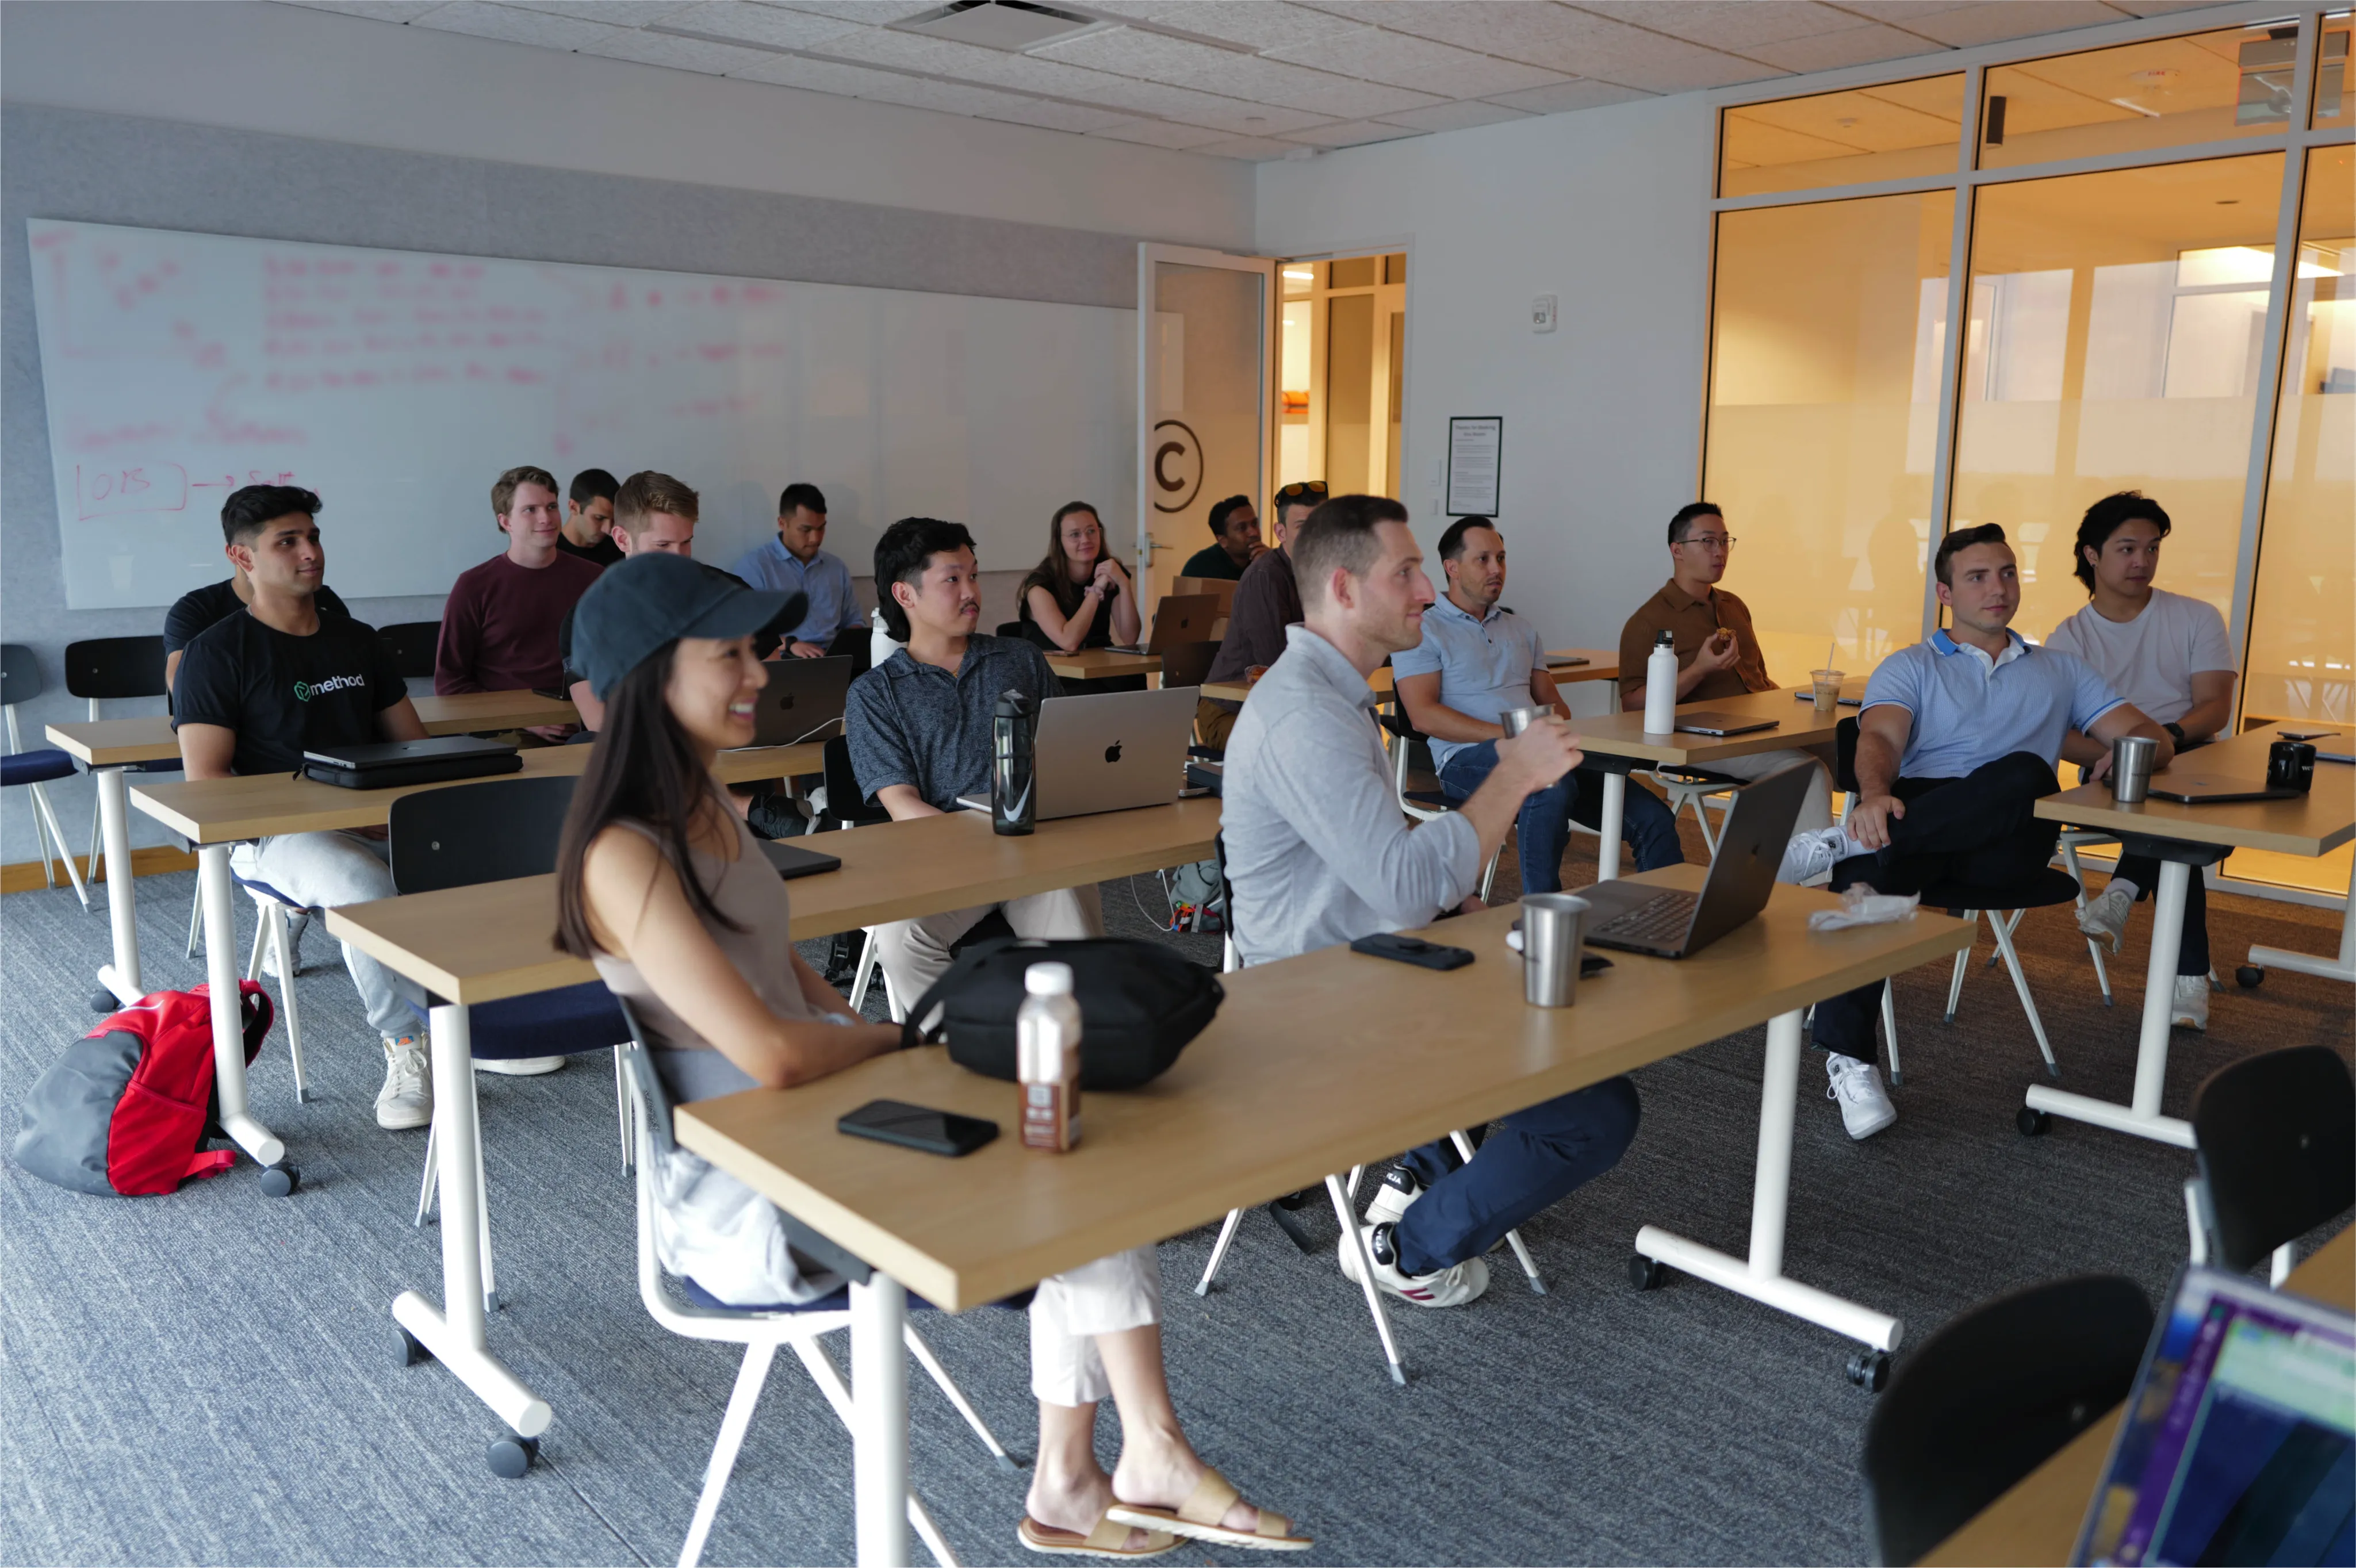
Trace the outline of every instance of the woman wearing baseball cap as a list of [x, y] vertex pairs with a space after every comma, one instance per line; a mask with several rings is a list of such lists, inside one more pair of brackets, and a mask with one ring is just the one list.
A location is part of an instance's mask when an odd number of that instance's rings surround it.
[[[681, 1103], [755, 1087], [792, 1088], [914, 1042], [913, 1029], [862, 1021], [792, 947], [788, 893], [711, 772], [717, 752], [752, 743], [755, 698], [766, 680], [754, 635], [794, 608], [795, 594], [754, 592], [681, 556], [645, 552], [607, 569], [577, 604], [573, 659], [606, 716], [567, 817], [559, 859], [559, 947], [594, 962], [612, 992], [628, 1000], [647, 1033], [651, 1060]], [[1186, 1537], [1288, 1551], [1311, 1545], [1281, 1518], [1246, 1502], [1192, 1451], [1171, 1403], [1161, 1355], [1159, 1268], [1151, 1247], [1119, 1253], [1041, 1283], [1031, 1308], [1033, 1381], [1042, 1414], [1038, 1455], [1018, 1541], [1033, 1552], [1118, 1558], [1160, 1555]], [[732, 1306], [809, 1302], [834, 1292], [841, 1281], [795, 1258], [768, 1200], [685, 1149], [675, 1149], [654, 1173], [656, 1247], [664, 1267]], [[1097, 1402], [1109, 1395], [1120, 1412], [1124, 1445], [1115, 1474], [1105, 1474], [1092, 1449]]]

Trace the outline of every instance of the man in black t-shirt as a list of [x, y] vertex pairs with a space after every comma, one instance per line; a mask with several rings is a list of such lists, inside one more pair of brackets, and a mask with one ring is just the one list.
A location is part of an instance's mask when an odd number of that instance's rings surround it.
[[615, 520], [617, 483], [610, 473], [594, 467], [574, 475], [569, 488], [569, 507], [556, 542], [558, 550], [584, 559], [602, 568], [619, 562], [627, 551], [611, 534]]
[[[234, 569], [230, 579], [191, 591], [177, 599], [168, 611], [163, 629], [167, 693], [172, 689], [185, 648], [200, 634], [243, 609], [252, 598], [251, 583], [242, 571]], [[333, 590], [321, 583], [313, 600], [320, 614], [348, 618], [349, 611]]]
[[[294, 772], [305, 751], [367, 741], [423, 739], [425, 734], [402, 678], [373, 628], [346, 616], [323, 613], [317, 603], [326, 559], [315, 517], [321, 502], [307, 489], [258, 485], [233, 493], [221, 516], [230, 554], [251, 586], [251, 603], [195, 637], [185, 648], [175, 688], [174, 721], [187, 779]], [[239, 876], [265, 884], [305, 907], [327, 908], [393, 896], [385, 831], [379, 829], [278, 835], [236, 848], [230, 860]], [[390, 975], [375, 961], [347, 944], [344, 957], [370, 1023], [381, 1035], [388, 1066], [375, 1108], [379, 1125], [393, 1129], [423, 1126], [431, 1120], [432, 1100], [424, 1051], [412, 1017]]]

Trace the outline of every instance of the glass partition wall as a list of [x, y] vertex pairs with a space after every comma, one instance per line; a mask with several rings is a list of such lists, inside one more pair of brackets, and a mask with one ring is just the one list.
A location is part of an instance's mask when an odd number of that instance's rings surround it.
[[[2104, 48], [2005, 59], [1934, 76], [1726, 108], [1721, 125], [1701, 492], [1724, 506], [1743, 542], [1727, 581], [1751, 603], [1771, 667], [1786, 681], [1826, 656], [1859, 674], [1938, 624], [1926, 581], [1930, 549], [1946, 529], [1998, 521], [2016, 543], [2025, 582], [2018, 629], [2038, 639], [2085, 602], [2071, 567], [2076, 520], [2094, 498], [2131, 487], [2159, 498], [2175, 523], [2162, 562], [2162, 585], [2217, 605], [2243, 659], [2239, 720], [2356, 723], [2356, 152], [2351, 146], [2350, 13], [2315, 8], [2228, 27], [2168, 29]], [[2320, 863], [2240, 854], [2228, 873], [2339, 893], [2349, 885], [2345, 851]]]

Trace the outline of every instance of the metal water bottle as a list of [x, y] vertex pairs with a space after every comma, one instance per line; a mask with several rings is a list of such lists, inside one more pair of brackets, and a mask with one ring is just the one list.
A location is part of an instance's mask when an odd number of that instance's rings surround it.
[[1672, 633], [1665, 629], [1660, 632], [1646, 664], [1644, 730], [1646, 734], [1665, 734], [1674, 731], [1678, 666]]
[[1035, 827], [1035, 710], [1027, 696], [1010, 688], [1000, 695], [992, 714], [991, 798], [993, 832], [1001, 835], [1030, 835]]

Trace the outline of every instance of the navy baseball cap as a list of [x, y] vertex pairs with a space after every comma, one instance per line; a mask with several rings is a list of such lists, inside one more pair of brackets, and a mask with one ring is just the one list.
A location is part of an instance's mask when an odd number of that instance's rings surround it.
[[620, 680], [662, 647], [682, 637], [723, 639], [755, 635], [775, 624], [797, 625], [806, 612], [807, 596], [799, 592], [755, 592], [735, 576], [674, 553], [649, 551], [634, 554], [605, 569], [574, 609], [572, 662], [602, 702]]

